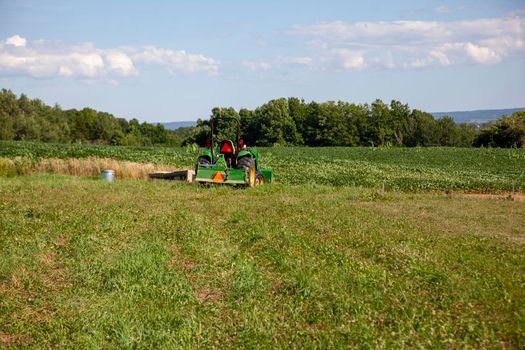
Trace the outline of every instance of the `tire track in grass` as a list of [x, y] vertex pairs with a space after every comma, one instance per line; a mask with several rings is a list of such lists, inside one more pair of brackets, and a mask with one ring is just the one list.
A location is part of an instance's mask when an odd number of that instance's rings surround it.
[[[251, 220], [242, 220], [241, 208], [247, 213], [256, 211], [248, 205], [250, 198], [243, 194], [234, 196], [234, 200], [229, 204], [230, 216], [224, 214], [219, 226], [235, 226], [232, 230], [227, 231], [232, 244], [237, 244], [243, 256], [240, 257], [244, 269], [240, 269], [236, 280], [232, 286], [234, 290], [240, 286], [241, 307], [254, 308], [260, 308], [258, 316], [247, 321], [250, 327], [242, 339], [249, 337], [259, 337], [259, 342], [266, 341], [271, 344], [277, 340], [286, 340], [287, 332], [272, 328], [272, 324], [279, 324], [284, 327], [292, 326], [285, 320], [291, 314], [295, 319], [294, 329], [299, 332], [301, 327], [306, 330], [304, 335], [315, 333], [316, 329], [303, 319], [300, 311], [297, 315], [297, 307], [306, 307], [315, 304], [316, 293], [324, 294], [317, 275], [307, 264], [312, 261], [316, 262], [314, 257], [319, 251], [304, 252], [310, 249], [309, 243], [301, 233], [285, 232], [264, 222], [261, 230], [241, 229], [255, 226]], [[288, 253], [292, 253], [291, 257], [284, 254], [278, 257], [275, 251], [263, 250], [260, 255], [251, 248], [261, 242], [267, 246], [280, 246]], [[276, 236], [284, 239], [271, 243], [267, 241], [269, 231], [275, 232]], [[264, 302], [271, 306], [269, 311], [264, 314], [260, 314], [266, 307], [256, 302], [261, 298], [265, 298]], [[289, 311], [290, 299], [298, 299], [298, 304]], [[279, 310], [280, 306], [285, 308], [279, 312], [273, 312], [277, 319], [268, 319], [271, 311]], [[281, 270], [271, 265], [276, 262], [273, 258], [280, 260]], [[332, 294], [324, 296], [324, 300], [337, 297], [333, 292], [335, 288], [332, 288]], [[275, 286], [275, 281], [285, 280], [286, 286]], [[328, 265], [319, 263], [314, 268], [318, 271]], [[284, 278], [289, 271], [294, 271], [291, 278]], [[265, 217], [269, 214], [269, 208], [264, 208]], [[270, 333], [275, 332], [282, 334], [274, 334], [273, 340]], [[273, 298], [281, 298], [276, 303]], [[264, 331], [265, 339], [260, 339]], [[247, 218], [256, 216], [243, 215]], [[273, 281], [275, 287], [271, 287]], [[316, 339], [311, 340], [315, 343]]]
[[[216, 198], [212, 201], [204, 197], [201, 202], [194, 203], [188, 215], [194, 216], [194, 224], [206, 222], [207, 234], [224, 243], [225, 238], [230, 241], [231, 251], [239, 251], [238, 255], [231, 256], [223, 262], [236, 260], [236, 264], [225, 273], [232, 277], [221, 285], [228, 291], [224, 295], [224, 303], [219, 303], [219, 309], [227, 316], [226, 325], [215, 326], [210, 331], [234, 345], [256, 339], [259, 344], [274, 344], [278, 340], [289, 340], [286, 333], [281, 331], [281, 327], [290, 327], [306, 336], [311, 336], [315, 342], [329, 334], [319, 323], [306, 326], [302, 318], [308, 309], [301, 311], [301, 306], [309, 307], [315, 299], [315, 285], [323, 281], [337, 280], [337, 274], [343, 276], [348, 273], [349, 268], [339, 268], [339, 272], [330, 272], [323, 275], [322, 271], [337, 270], [332, 267], [334, 254], [341, 243], [334, 239], [337, 235], [324, 235], [329, 245], [318, 241], [319, 228], [311, 225], [303, 228], [307, 232], [306, 237], [313, 236], [305, 240], [305, 232], [279, 230], [279, 226], [292, 227], [296, 218], [288, 212], [272, 212], [272, 205], [276, 205], [275, 199], [261, 209], [267, 220], [262, 222], [258, 220], [245, 220], [241, 213], [252, 212], [262, 208], [258, 205], [250, 206], [250, 196], [255, 193], [216, 190], [209, 195]], [[383, 247], [396, 243], [396, 238], [369, 247], [357, 246], [358, 250], [367, 253], [360, 257], [360, 273], [353, 274], [362, 277], [353, 282], [355, 291], [365, 286], [364, 290], [381, 290], [382, 284], [389, 282], [383, 277], [381, 266], [390, 266], [394, 267], [405, 260], [409, 263], [412, 252], [397, 251], [390, 249], [383, 251]], [[374, 337], [367, 338], [376, 328], [383, 327], [385, 322], [393, 322], [381, 315], [387, 289], [369, 299], [371, 304], [355, 305], [361, 313], [362, 319], [350, 320], [354, 322], [353, 327], [361, 327], [362, 334], [357, 339], [374, 339]], [[421, 318], [423, 322], [432, 316], [428, 313], [421, 314], [420, 306], [427, 310], [434, 307], [431, 294], [420, 295], [429, 305], [419, 305], [412, 300], [410, 296], [398, 291], [390, 300], [394, 304], [409, 305], [410, 309], [402, 308], [397, 312], [407, 312], [404, 319]], [[252, 248], [263, 243], [266, 237], [264, 232], [272, 232], [277, 237], [288, 237], [281, 240], [275, 240], [266, 246], [277, 246], [291, 255], [280, 271], [272, 271], [273, 266], [267, 262], [269, 255], [278, 260], [273, 252], [262, 250], [260, 254]], [[181, 242], [198, 242], [197, 248], [204, 256], [209, 255], [205, 247], [214, 246], [214, 241], [181, 239]], [[269, 287], [271, 281], [279, 278], [292, 280], [291, 286], [285, 286], [284, 291], [278, 287], [277, 293]], [[379, 228], [394, 224], [392, 233], [396, 232], [396, 221], [376, 220]], [[267, 313], [279, 310], [278, 303], [285, 306], [285, 311], [275, 313], [278, 319], [268, 319]], [[395, 327], [404, 327], [400, 334], [408, 334], [413, 330], [409, 324], [401, 323]], [[297, 205], [296, 201], [280, 194], [285, 204], [292, 206]], [[368, 237], [365, 225], [359, 244], [365, 244]], [[211, 270], [220, 275], [226, 270], [215, 265]], [[452, 327], [451, 323], [446, 323], [449, 317], [445, 315], [442, 326], [446, 328]], [[245, 230], [253, 224], [262, 226], [261, 230]], [[422, 270], [419, 272], [431, 278], [435, 272]], [[336, 290], [342, 285], [332, 282], [331, 290]], [[278, 226], [264, 224], [274, 218]], [[209, 319], [204, 322], [205, 327], [211, 327], [216, 319], [212, 323]], [[375, 336], [384, 340], [388, 334], [379, 333]], [[300, 322], [293, 323], [286, 320], [287, 315]], [[286, 263], [291, 266], [290, 261], [295, 262], [294, 267], [286, 269]], [[368, 250], [379, 253], [379, 257], [374, 257]], [[330, 304], [321, 300], [319, 305], [323, 307]], [[195, 249], [195, 244], [191, 243], [188, 253]], [[397, 284], [397, 288], [415, 288]], [[227, 210], [220, 204], [228, 201]], [[373, 328], [362, 328], [367, 322]], [[307, 265], [313, 261], [318, 264], [312, 267]], [[320, 255], [325, 260], [315, 262]], [[343, 328], [341, 334], [347, 334], [348, 330]], [[371, 221], [370, 217], [363, 216], [362, 219]], [[368, 299], [361, 294], [362, 301]], [[319, 289], [323, 294], [325, 286]], [[348, 243], [357, 243], [354, 239]], [[203, 274], [203, 279], [210, 278]], [[214, 331], [218, 326], [221, 331]], [[245, 315], [239, 319], [238, 314]], [[393, 287], [387, 284], [387, 288]], [[344, 300], [342, 304], [349, 302]], [[426, 283], [424, 278], [421, 282]]]
[[[215, 344], [236, 344], [247, 340], [247, 344], [260, 345], [260, 337], [245, 339], [242, 329], [257, 321], [255, 310], [249, 310], [245, 308], [247, 299], [253, 298], [263, 284], [261, 277], [256, 265], [240, 249], [239, 240], [232, 240], [228, 233], [229, 229], [225, 219], [232, 213], [239, 209], [241, 205], [237, 197], [243, 192], [233, 189], [211, 189], [207, 190], [204, 198], [188, 202], [187, 212], [194, 232], [200, 230], [205, 232], [205, 238], [194, 240], [183, 237], [179, 237], [177, 241], [184, 256], [193, 258], [189, 264], [183, 260], [182, 265], [191, 265], [198, 264], [197, 271], [191, 274], [190, 279], [194, 279], [192, 285], [207, 278], [205, 290], [201, 290], [202, 294], [213, 294], [200, 296], [206, 299], [212, 299], [217, 297], [217, 289], [221, 291], [221, 301], [212, 305], [218, 309], [213, 318], [206, 323], [207, 331], [214, 335]], [[252, 315], [248, 321], [239, 315]], [[271, 327], [265, 330], [271, 332]], [[209, 305], [209, 300], [204, 303]]]
[[[174, 186], [174, 191], [181, 191], [181, 197], [168, 198], [160, 203], [160, 212], [166, 212], [167, 206], [175, 200], [180, 200], [177, 206], [177, 215], [173, 217], [163, 216], [158, 217], [158, 226], [172, 227], [174, 229], [165, 231], [164, 238], [169, 246], [171, 257], [167, 264], [168, 268], [173, 268], [179, 271], [192, 291], [192, 297], [195, 301], [195, 328], [199, 329], [192, 341], [193, 346], [201, 347], [214, 346], [221, 346], [223, 338], [229, 338], [227, 330], [223, 328], [225, 314], [231, 307], [229, 286], [234, 274], [234, 266], [232, 262], [236, 259], [237, 247], [224, 239], [221, 233], [214, 224], [218, 213], [210, 201], [209, 192], [214, 190], [200, 189]], [[196, 209], [202, 205], [207, 206], [204, 210]]]
[[[407, 216], [407, 211], [419, 209], [425, 196], [401, 194], [378, 196], [366, 190], [321, 187], [268, 186], [244, 191], [227, 188], [201, 188], [176, 184], [126, 181], [109, 184], [83, 179], [72, 180], [36, 178], [27, 186], [19, 185], [25, 180], [9, 180], [10, 191], [0, 184], [2, 194], [8, 193], [14, 205], [7, 213], [14, 218], [24, 218], [30, 208], [35, 218], [25, 218], [21, 223], [35, 221], [26, 232], [28, 243], [31, 229], [43, 238], [35, 243], [50, 242], [50, 236], [58, 243], [62, 234], [71, 238], [57, 255], [47, 255], [49, 246], [35, 246], [24, 253], [38, 261], [56, 259], [64, 253], [64, 266], [73, 286], [70, 292], [53, 301], [62, 311], [52, 316], [51, 329], [35, 328], [36, 340], [53, 340], [65, 347], [239, 347], [340, 347], [351, 344], [373, 347], [447, 347], [490, 346], [498, 343], [510, 347], [520, 344], [518, 321], [515, 288], [501, 301], [515, 308], [510, 315], [489, 313], [483, 316], [483, 304], [468, 306], [471, 301], [498, 304], [493, 300], [485, 300], [454, 280], [454, 274], [463, 278], [467, 267], [476, 275], [483, 271], [466, 260], [456, 260], [456, 269], [442, 274], [444, 268], [453, 267], [447, 257], [465, 259], [469, 256], [449, 255], [455, 248], [441, 239], [444, 233], [439, 226], [426, 225], [442, 212], [429, 212], [424, 223]], [[520, 263], [520, 256], [510, 258], [505, 246], [491, 252], [491, 240], [473, 241], [468, 236], [457, 241], [466, 254], [474, 250], [500, 260], [502, 265]], [[474, 276], [491, 288], [514, 278], [504, 271], [496, 277], [489, 262], [487, 278]], [[59, 223], [60, 236], [41, 224], [47, 222]], [[436, 196], [435, 204], [447, 206], [451, 201]], [[473, 206], [472, 211], [491, 217], [490, 209], [480, 211]], [[37, 205], [32, 202], [35, 193], [44, 200]], [[6, 240], [15, 246], [14, 235]], [[12, 235], [18, 226], [13, 224], [10, 229]], [[450, 287], [458, 287], [458, 295]], [[468, 210], [459, 206], [457, 212]]]
[[[7, 225], [0, 225], [2, 268], [0, 282], [0, 293], [2, 297], [0, 308], [0, 330], [7, 334], [7, 342], [19, 345], [54, 344], [48, 335], [37, 332], [38, 328], [52, 328], [61, 311], [59, 305], [63, 302], [72, 286], [67, 269], [69, 238], [65, 235], [52, 229], [65, 226], [67, 220], [61, 214], [57, 204], [57, 198], [52, 196], [42, 203], [34, 203], [34, 192], [32, 188], [27, 189], [19, 188], [16, 183], [5, 186], [3, 199], [9, 203], [8, 209], [2, 212], [2, 221]], [[24, 330], [19, 334], [20, 329]]]
[[[365, 227], [360, 239], [362, 247], [357, 246], [357, 251], [366, 254], [360, 257], [361, 274], [354, 272], [354, 276], [364, 276], [355, 282], [354, 289], [360, 290], [360, 284], [369, 286], [368, 290], [384, 289], [377, 299], [372, 298], [371, 304], [382, 299], [388, 303], [384, 304], [375, 305], [378, 312], [382, 306], [386, 310], [403, 313], [410, 311], [404, 317], [409, 323], [405, 325], [395, 321], [397, 316], [390, 315], [390, 320], [386, 319], [377, 312], [372, 318], [376, 324], [377, 330], [384, 329], [384, 322], [394, 322], [390, 327], [405, 327], [405, 331], [396, 334], [407, 334], [413, 331], [410, 319], [414, 317], [428, 319], [436, 318], [435, 307], [441, 305], [446, 310], [450, 303], [459, 298], [452, 289], [455, 282], [443, 273], [442, 267], [433, 255], [426, 254], [422, 256], [416, 251], [412, 250], [405, 244], [411, 242], [424, 251], [430, 249], [431, 240], [422, 246], [421, 237], [430, 237], [431, 232], [426, 233], [419, 231], [418, 226], [396, 218], [392, 219], [374, 219], [365, 216], [359, 219], [371, 220], [376, 222], [374, 229], [389, 227], [380, 237], [388, 239], [384, 242], [378, 242], [367, 248], [366, 243], [371, 239], [374, 232], [369, 230]], [[335, 252], [335, 262], [340, 259], [337, 255], [339, 245], [349, 245], [357, 243], [354, 237], [348, 241], [337, 239], [337, 234], [323, 236], [326, 240], [324, 244], [317, 239], [315, 227], [306, 227], [309, 234], [278, 231], [278, 233], [292, 237], [299, 238], [305, 243], [297, 250], [291, 249], [292, 261], [316, 261], [315, 271], [339, 271], [333, 267]], [[229, 235], [233, 241], [242, 241], [252, 248], [259, 244], [269, 243], [263, 231], [267, 232], [277, 228], [263, 225], [263, 230], [237, 235], [233, 234]], [[261, 253], [254, 249], [247, 249], [246, 253], [255, 258], [257, 267], [274, 278], [274, 273], [278, 276], [280, 271], [272, 266], [273, 261], [268, 264], [268, 256], [272, 255], [268, 250], [262, 249]], [[464, 333], [461, 329], [454, 330], [455, 325], [462, 312], [455, 316], [442, 312], [440, 322], [442, 327], [448, 330], [436, 339], [443, 340], [455, 332]], [[286, 223], [286, 219], [281, 220], [280, 224], [289, 227], [301, 221], [288, 212], [278, 213], [284, 218], [289, 218], [291, 222]], [[337, 280], [334, 276], [347, 274], [352, 268], [346, 267], [338, 270], [342, 272], [327, 273], [321, 280], [330, 281]], [[283, 209], [273, 201], [271, 205], [263, 207], [261, 211], [266, 218], [266, 222], [272, 219], [272, 205]], [[422, 300], [426, 305], [406, 294], [405, 289], [421, 293]], [[249, 227], [251, 223], [233, 219], [232, 223], [238, 223], [239, 227]], [[401, 303], [405, 305], [397, 310], [389, 309], [389, 302], [394, 305]], [[388, 340], [389, 334], [378, 332], [386, 340], [395, 342], [397, 338], [393, 336]], [[315, 281], [315, 275], [306, 277], [307, 285]], [[445, 295], [447, 299], [435, 299], [434, 293]], [[284, 202], [289, 202], [292, 206], [296, 204], [293, 199], [284, 198]], [[391, 274], [391, 278], [385, 278], [383, 273], [384, 269]], [[256, 209], [245, 204], [243, 209], [249, 211]], [[376, 270], [376, 285], [370, 280]], [[331, 289], [336, 290], [341, 286], [344, 291], [344, 286], [336, 283], [336, 287]], [[420, 337], [421, 345], [426, 341], [426, 337]], [[338, 217], [332, 217], [326, 222], [332, 222]], [[267, 244], [267, 246], [279, 246], [278, 242], [274, 244]], [[472, 320], [468, 319], [460, 324], [466, 324]], [[243, 203], [249, 203], [249, 199], [244, 198]], [[304, 272], [304, 266], [296, 269]], [[485, 337], [480, 341], [488, 341]], [[394, 235], [389, 238], [389, 232]], [[308, 251], [316, 253], [309, 255]], [[367, 211], [369, 215], [374, 212]], [[400, 272], [395, 271], [401, 267]], [[322, 272], [316, 272], [322, 276]], [[395, 292], [389, 296], [389, 292]], [[373, 252], [378, 253], [375, 257]], [[476, 318], [475, 314], [469, 313]]]
[[[523, 246], [517, 245], [506, 237], [512, 230], [507, 221], [511, 221], [519, 226], [520, 222], [525, 220], [524, 211], [516, 210], [512, 211], [510, 207], [518, 208], [521, 204], [507, 201], [503, 203], [471, 200], [457, 197], [453, 198], [431, 195], [417, 195], [408, 203], [398, 194], [393, 194], [393, 200], [360, 203], [360, 206], [380, 216], [398, 216], [418, 228], [420, 239], [412, 241], [407, 252], [412, 256], [419, 251], [426, 256], [408, 276], [416, 282], [442, 286], [442, 290], [438, 289], [427, 296], [438, 301], [446, 307], [434, 311], [437, 316], [443, 315], [452, 321], [449, 328], [453, 338], [464, 337], [478, 346], [487, 346], [498, 339], [506, 339], [511, 344], [516, 340], [509, 340], [516, 335], [512, 325], [506, 323], [512, 322], [516, 308], [524, 307], [517, 301], [525, 299], [523, 293], [513, 294], [514, 305], [504, 302], [507, 289], [514, 289], [508, 283], [519, 283], [520, 277], [511, 282], [500, 276], [511, 275], [520, 276], [519, 265], [523, 266]], [[393, 244], [387, 243], [384, 259], [401, 253], [392, 249]], [[521, 272], [521, 281], [525, 278]]]

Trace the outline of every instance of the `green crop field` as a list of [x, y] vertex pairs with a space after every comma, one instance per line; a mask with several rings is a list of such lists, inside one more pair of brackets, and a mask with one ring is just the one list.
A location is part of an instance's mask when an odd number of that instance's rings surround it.
[[[302, 186], [275, 184], [244, 190], [226, 187], [203, 188], [178, 183], [125, 180], [110, 184], [94, 178], [47, 175], [0, 178], [0, 348], [102, 348], [107, 349], [204, 348], [525, 348], [525, 202], [517, 201], [390, 191], [381, 196], [373, 189], [306, 184]], [[266, 150], [275, 165], [280, 151], [300, 155], [300, 150]], [[388, 151], [357, 150], [372, 158]], [[310, 150], [307, 160], [322, 151]], [[438, 150], [427, 150], [428, 154], [438, 154]]]
[[[289, 148], [261, 148], [262, 164], [274, 170], [276, 181], [282, 184], [311, 184], [378, 188], [384, 185], [386, 190], [424, 191], [498, 192], [525, 191], [525, 149], [463, 148], [386, 148], [342, 147], [320, 148], [293, 147]], [[0, 157], [23, 157], [34, 161], [45, 158], [77, 158], [96, 157], [171, 165], [183, 168], [193, 168], [197, 150], [189, 148], [143, 147], [126, 147], [52, 144], [21, 142], [0, 142]]]

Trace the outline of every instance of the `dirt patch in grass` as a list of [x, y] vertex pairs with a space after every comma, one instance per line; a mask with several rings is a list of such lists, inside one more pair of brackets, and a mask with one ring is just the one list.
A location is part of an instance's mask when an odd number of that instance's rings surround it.
[[191, 260], [185, 259], [184, 259], [181, 264], [183, 269], [186, 270], [195, 270], [199, 265], [195, 262]]
[[199, 266], [199, 264], [191, 259], [183, 258], [180, 256], [174, 256], [168, 261], [167, 266], [171, 268], [175, 268], [180, 269], [185, 272], [190, 272], [196, 270]]
[[190, 272], [195, 270], [199, 267], [198, 263], [189, 258], [184, 256], [184, 255], [180, 250], [178, 246], [172, 245], [170, 248], [172, 255], [171, 259], [168, 261], [167, 266], [170, 268], [174, 268], [182, 270], [184, 272]]
[[[38, 253], [35, 257], [36, 266], [34, 268], [25, 266], [20, 264], [17, 272], [0, 284], [0, 299], [11, 300], [12, 313], [9, 315], [9, 319], [15, 320], [20, 323], [37, 327], [55, 318], [58, 310], [55, 304], [57, 296], [67, 288], [71, 288], [72, 284], [67, 280], [65, 267], [61, 264], [59, 254], [53, 251], [46, 250]], [[0, 349], [2, 343], [19, 345], [27, 343], [29, 341], [27, 337], [8, 334], [0, 332]]]
[[29, 274], [25, 266], [20, 266], [18, 271], [20, 271], [18, 275], [12, 275], [10, 279], [6, 280], [4, 283], [0, 283], [0, 295], [4, 295], [10, 297], [14, 297], [19, 296], [23, 297], [27, 299], [34, 298], [34, 293], [29, 292], [25, 287], [23, 280], [28, 279]]
[[57, 260], [57, 253], [51, 251], [47, 251], [40, 254], [39, 259], [45, 269], [46, 270], [37, 276], [36, 276], [43, 284], [48, 290], [54, 291], [58, 291], [63, 288], [68, 288], [72, 286], [70, 282], [69, 284], [65, 276], [65, 272], [63, 267]]
[[494, 194], [472, 193], [464, 193], [462, 194], [455, 194], [452, 196], [457, 196], [463, 198], [487, 199], [504, 200], [511, 200], [516, 201], [525, 202], [525, 194], [523, 193], [507, 194]]
[[197, 290], [197, 296], [198, 300], [202, 303], [211, 302], [216, 302], [224, 299], [224, 293], [218, 289], [214, 289], [202, 287]]
[[181, 251], [178, 246], [172, 245], [170, 249], [173, 255], [171, 259], [167, 262], [167, 267], [179, 270], [196, 291], [196, 298], [202, 303], [214, 303], [224, 299], [224, 292], [217, 288], [205, 287], [202, 282], [207, 279], [205, 274], [199, 273], [198, 269], [200, 265], [195, 261], [185, 256]]
[[57, 241], [56, 239], [55, 245], [60, 248], [68, 248], [70, 245], [71, 240], [70, 238], [65, 236], [61, 236]]
[[30, 343], [30, 339], [28, 336], [22, 335], [15, 335], [7, 334], [3, 332], [0, 331], [0, 344], [9, 345], [24, 345]]

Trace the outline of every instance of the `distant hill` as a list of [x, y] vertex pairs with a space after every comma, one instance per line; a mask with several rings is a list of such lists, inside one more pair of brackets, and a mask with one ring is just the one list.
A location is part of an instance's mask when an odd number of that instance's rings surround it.
[[162, 124], [165, 128], [171, 130], [175, 130], [181, 127], [187, 127], [194, 126], [196, 125], [196, 121], [175, 121], [177, 122], [173, 122], [159, 123], [157, 124]]
[[483, 110], [463, 111], [441, 112], [433, 112], [431, 113], [434, 117], [439, 118], [446, 116], [450, 116], [458, 123], [485, 123], [496, 120], [504, 115], [509, 115], [517, 111], [525, 110], [525, 106], [521, 108], [501, 109]]

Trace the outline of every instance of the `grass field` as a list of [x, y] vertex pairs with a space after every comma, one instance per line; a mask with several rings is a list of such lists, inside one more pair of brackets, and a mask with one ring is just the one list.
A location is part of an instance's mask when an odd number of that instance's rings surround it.
[[[473, 192], [509, 192], [513, 190], [525, 193], [525, 149], [457, 148], [384, 148], [344, 147], [322, 148], [292, 147], [294, 148], [261, 148], [262, 165], [273, 169], [276, 181], [282, 184], [314, 184], [336, 186], [352, 186], [376, 188], [383, 186], [388, 190], [399, 190], [411, 192], [448, 191]], [[143, 163], [151, 163], [165, 167], [194, 168], [197, 149], [185, 148], [96, 146], [92, 145], [65, 145], [23, 142], [0, 142], [0, 157], [9, 158], [22, 157], [21, 163], [24, 168], [43, 159], [100, 158]], [[3, 170], [0, 161], [0, 176]]]
[[[121, 181], [111, 184], [92, 178], [44, 175], [0, 178], [0, 346], [16, 348], [234, 348], [382, 348], [525, 348], [525, 202], [389, 191], [383, 196], [368, 188], [277, 184], [246, 190], [218, 187], [207, 188], [163, 182]], [[274, 165], [279, 151], [267, 150]]]

